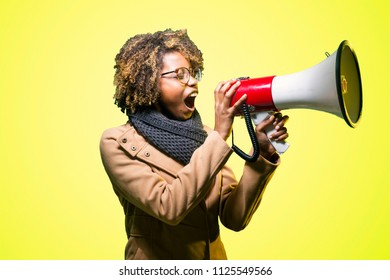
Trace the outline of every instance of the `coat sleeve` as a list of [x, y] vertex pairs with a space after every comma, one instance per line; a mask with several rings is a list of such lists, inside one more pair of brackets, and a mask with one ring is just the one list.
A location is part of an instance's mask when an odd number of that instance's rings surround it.
[[231, 148], [227, 145], [225, 141], [215, 132], [210, 133], [203, 145], [195, 151], [188, 165], [181, 167], [171, 181], [169, 182], [156, 172], [154, 172], [152, 168], [147, 162], [140, 160], [137, 156], [133, 156], [125, 150], [118, 142], [118, 140], [124, 132], [118, 133], [116, 130], [112, 129], [103, 133], [100, 143], [100, 149], [102, 161], [105, 169], [111, 181], [115, 191], [132, 204], [146, 213], [168, 224], [175, 225], [179, 223], [186, 215], [190, 211], [203, 199], [213, 184], [216, 174], [222, 169], [232, 152]]
[[273, 175], [275, 170], [280, 163], [280, 159], [277, 155], [276, 163], [272, 163], [260, 156], [256, 162], [252, 163], [246, 162], [244, 166], [243, 173], [238, 183], [234, 176], [233, 172], [226, 166], [222, 171], [222, 179], [219, 214], [221, 222], [228, 228], [237, 231], [244, 229], [248, 224], [259, 205], [267, 185]]

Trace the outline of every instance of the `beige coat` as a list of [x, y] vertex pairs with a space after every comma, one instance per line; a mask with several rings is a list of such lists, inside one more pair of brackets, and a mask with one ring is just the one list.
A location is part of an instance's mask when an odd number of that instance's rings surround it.
[[202, 146], [195, 151], [189, 164], [184, 166], [164, 154], [148, 143], [129, 123], [119, 127], [108, 129], [103, 133], [100, 144], [100, 148], [103, 164], [111, 182], [114, 190], [124, 208], [126, 229], [128, 240], [125, 250], [125, 259], [227, 259], [225, 250], [219, 235], [218, 217], [224, 226], [235, 231], [242, 230], [247, 225], [258, 206], [265, 188], [279, 162], [274, 164], [260, 157], [257, 162], [245, 164], [242, 176], [238, 184], [232, 171], [225, 164], [232, 152], [231, 149], [218, 133], [208, 129], [209, 134]]

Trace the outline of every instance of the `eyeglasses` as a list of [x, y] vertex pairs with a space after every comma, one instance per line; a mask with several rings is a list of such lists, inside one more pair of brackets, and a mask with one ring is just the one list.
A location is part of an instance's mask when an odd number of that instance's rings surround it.
[[198, 81], [200, 81], [202, 77], [202, 72], [200, 69], [192, 70], [194, 69], [189, 69], [185, 67], [181, 67], [172, 71], [166, 72], [161, 74], [162, 78], [165, 75], [173, 73], [176, 73], [176, 76], [171, 78], [175, 78], [177, 79], [183, 84], [188, 84], [189, 81], [191, 76], [195, 78]]

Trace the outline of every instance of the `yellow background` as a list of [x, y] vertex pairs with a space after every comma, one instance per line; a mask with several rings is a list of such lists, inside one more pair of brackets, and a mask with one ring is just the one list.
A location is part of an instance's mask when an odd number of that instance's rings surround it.
[[[126, 240], [123, 222], [123, 213], [101, 164], [98, 146], [100, 136], [104, 129], [122, 124], [127, 119], [113, 104], [113, 73], [114, 57], [127, 39], [138, 33], [152, 32], [170, 27], [174, 29], [185, 28], [204, 54], [205, 70], [197, 105], [205, 123], [213, 126], [213, 90], [218, 81], [239, 76], [257, 77], [288, 74], [309, 68], [325, 59], [325, 52], [333, 53], [343, 39], [349, 39], [357, 54], [363, 81], [364, 109], [360, 125], [355, 129], [349, 128], [342, 119], [319, 111], [294, 109], [283, 112], [291, 116], [288, 125], [291, 147], [282, 157], [283, 162], [269, 185], [262, 204], [247, 229], [238, 233], [222, 229], [222, 236], [230, 259], [389, 259], [390, 255], [390, 199], [388, 123], [389, 89], [389, 36], [388, 1], [214, 1], [210, 0], [186, 1], [40, 1], [2, 1], [0, 11], [0, 146], [1, 167], [0, 186], [0, 259], [122, 259]], [[245, 147], [248, 141], [241, 119], [237, 118], [234, 129]], [[235, 154], [229, 163], [240, 173], [243, 162]]]

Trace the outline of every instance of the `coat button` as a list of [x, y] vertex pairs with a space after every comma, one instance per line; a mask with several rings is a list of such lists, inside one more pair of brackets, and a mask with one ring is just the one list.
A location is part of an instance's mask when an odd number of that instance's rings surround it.
[[131, 146], [131, 149], [132, 151], [136, 151], [137, 148], [135, 146]]
[[127, 143], [127, 138], [123, 138], [122, 141], [122, 143]]
[[150, 153], [149, 152], [145, 152], [145, 156], [148, 157], [150, 156]]

